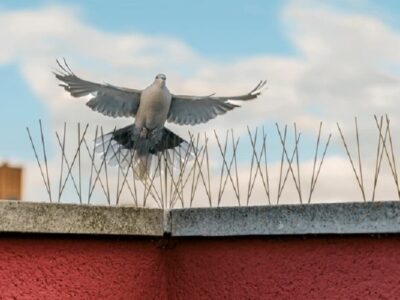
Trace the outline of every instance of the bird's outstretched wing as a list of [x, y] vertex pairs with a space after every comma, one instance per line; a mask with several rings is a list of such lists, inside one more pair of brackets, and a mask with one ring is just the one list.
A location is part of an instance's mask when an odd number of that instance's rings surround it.
[[206, 122], [214, 118], [218, 115], [224, 114], [228, 111], [240, 106], [227, 102], [229, 100], [234, 100], [245, 101], [255, 99], [260, 95], [262, 88], [266, 85], [266, 81], [260, 81], [256, 87], [248, 93], [243, 95], [223, 97], [217, 97], [213, 94], [208, 96], [202, 96], [172, 95], [172, 100], [170, 110], [168, 116], [167, 121], [182, 125], [193, 125]]
[[75, 75], [68, 66], [65, 60], [63, 66], [57, 59], [57, 63], [60, 68], [59, 72], [54, 72], [54, 76], [62, 82], [60, 85], [74, 97], [82, 97], [90, 94], [94, 96], [86, 103], [92, 110], [97, 111], [105, 115], [113, 117], [132, 117], [136, 115], [139, 104], [141, 91], [139, 90], [119, 87], [109, 84], [100, 84], [84, 80]]

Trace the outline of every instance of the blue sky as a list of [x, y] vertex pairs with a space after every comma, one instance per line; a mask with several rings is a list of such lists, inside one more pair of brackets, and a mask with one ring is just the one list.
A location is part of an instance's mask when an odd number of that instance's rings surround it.
[[[288, 25], [282, 16], [282, 11], [289, 1], [265, 1], [192, 1], [152, 1], [49, 1], [41, 0], [19, 1], [3, 0], [0, 5], [0, 11], [20, 11], [33, 10], [51, 6], [71, 7], [81, 21], [102, 31], [113, 33], [128, 33], [132, 32], [152, 36], [171, 37], [182, 41], [191, 47], [193, 51], [207, 58], [228, 63], [242, 58], [263, 55], [296, 56], [297, 51], [290, 39]], [[0, 157], [5, 158], [30, 159], [30, 153], [26, 146], [25, 126], [31, 126], [40, 118], [47, 122], [49, 113], [46, 107], [35, 94], [22, 76], [18, 62], [0, 63], [0, 85], [3, 101], [3, 108], [0, 112], [1, 125], [0, 132], [3, 142], [0, 146]], [[343, 1], [326, 1], [330, 7], [345, 14], [362, 14], [375, 17], [397, 31], [400, 26], [400, 5], [398, 1]]]
[[[315, 136], [320, 121], [324, 121], [324, 137], [333, 132], [332, 144], [325, 164], [330, 171], [321, 181], [321, 193], [328, 199], [338, 199], [353, 187], [345, 188], [333, 196], [328, 188], [333, 180], [343, 187], [354, 179], [337, 135], [336, 122], [341, 124], [346, 135], [351, 136], [355, 116], [359, 117], [359, 126], [366, 157], [373, 158], [376, 145], [372, 133], [376, 131], [372, 115], [389, 113], [393, 124], [400, 124], [400, 2], [393, 0], [380, 1], [364, 0], [210, 1], [89, 1], [3, 0], [0, 4], [0, 85], [2, 101], [0, 112], [0, 159], [24, 164], [26, 168], [26, 189], [32, 197], [39, 199], [44, 196], [35, 190], [42, 185], [26, 132], [27, 125], [37, 132], [37, 119], [43, 119], [50, 148], [49, 165], [57, 173], [55, 130], [60, 131], [65, 121], [72, 127], [78, 122], [103, 125], [110, 128], [123, 125], [133, 121], [110, 119], [87, 109], [83, 100], [73, 99], [59, 87], [51, 72], [55, 65], [55, 59], [65, 56], [76, 73], [85, 79], [141, 89], [152, 82], [155, 74], [163, 71], [168, 77], [168, 86], [172, 92], [199, 95], [212, 93], [223, 94], [242, 93], [251, 88], [261, 79], [268, 79], [268, 88], [258, 100], [247, 103], [241, 108], [196, 128], [167, 125], [181, 136], [189, 129], [199, 132], [233, 128], [238, 135], [246, 132], [246, 127], [265, 125], [272, 142], [269, 149], [274, 157], [273, 163], [279, 160], [280, 144], [273, 132], [275, 122], [291, 126], [295, 121], [303, 135], [301, 143], [305, 170], [309, 172], [314, 150]], [[248, 158], [248, 142], [242, 139], [239, 155]], [[394, 126], [393, 137], [400, 136], [400, 126]], [[373, 169], [366, 169], [365, 176], [373, 174]]]
[[267, 52], [274, 53], [289, 53], [291, 49], [289, 41], [285, 38], [285, 33], [280, 16], [280, 11], [285, 2], [276, 0], [266, 1], [197, 1], [188, 2], [183, 0], [163, 1], [96, 1], [92, 0], [86, 1], [6, 1], [1, 2], [0, 7], [7, 9], [29, 9], [51, 5], [66, 5], [77, 8], [82, 18], [87, 22], [106, 31], [117, 32], [139, 32], [144, 34], [170, 36], [182, 39], [196, 50], [208, 56], [224, 59], [240, 56], [245, 56]]
[[[210, 0], [189, 2], [182, 0], [158, 1], [117, 1], [89, 0], [81, 1], [77, 0], [63, 1], [35, 0], [2, 0], [0, 8], [16, 10], [33, 9], [46, 6], [61, 5], [76, 8], [80, 15], [86, 22], [106, 31], [117, 32], [128, 32], [132, 31], [145, 34], [169, 36], [176, 37], [183, 40], [196, 50], [208, 56], [223, 59], [267, 53], [276, 54], [286, 54], [295, 52], [287, 36], [285, 25], [281, 17], [282, 8], [290, 1], [285, 0], [215, 1]], [[342, 12], [365, 14], [378, 17], [394, 28], [399, 29], [400, 25], [400, 3], [395, 0], [378, 1], [374, 0], [330, 0], [323, 3]]]
[[[27, 10], [56, 5], [64, 5], [75, 8], [84, 21], [102, 30], [110, 32], [137, 32], [143, 34], [166, 36], [177, 38], [182, 40], [203, 55], [221, 60], [227, 60], [242, 56], [256, 55], [267, 52], [276, 54], [289, 53], [293, 50], [285, 36], [280, 16], [280, 11], [283, 1], [269, 1], [267, 5], [262, 1], [249, 1], [240, 5], [231, 5], [226, 1], [212, 1], [192, 2], [189, 6], [187, 1], [161, 1], [157, 2], [139, 1], [23, 1], [6, 1], [1, 2], [0, 9], [7, 10]], [[4, 158], [14, 158], [29, 159], [31, 155], [30, 150], [26, 146], [25, 126], [34, 124], [40, 118], [46, 121], [48, 112], [38, 97], [34, 95], [25, 81], [21, 76], [18, 64], [14, 63], [0, 65], [0, 86], [4, 103], [0, 115], [1, 122], [0, 133], [4, 142], [0, 146], [0, 155]]]

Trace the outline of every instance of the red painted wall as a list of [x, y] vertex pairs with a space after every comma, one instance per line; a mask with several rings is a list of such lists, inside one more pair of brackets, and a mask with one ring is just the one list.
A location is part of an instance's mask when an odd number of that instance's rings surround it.
[[163, 259], [156, 242], [147, 239], [139, 240], [124, 240], [96, 238], [91, 237], [83, 238], [36, 238], [35, 237], [0, 238], [0, 299], [167, 299], [166, 292], [167, 292]]
[[400, 299], [400, 237], [388, 236], [380, 238], [347, 236], [343, 237], [286, 238], [270, 238], [180, 239], [171, 239], [167, 242], [147, 239], [114, 239], [85, 237], [75, 238], [67, 237], [3, 236], [0, 240], [0, 299], [225, 299]]
[[354, 236], [338, 238], [291, 238], [279, 239], [245, 238], [201, 240], [192, 239], [179, 242], [169, 252], [168, 258], [169, 282], [171, 299], [400, 299], [400, 238], [396, 237], [375, 238]]

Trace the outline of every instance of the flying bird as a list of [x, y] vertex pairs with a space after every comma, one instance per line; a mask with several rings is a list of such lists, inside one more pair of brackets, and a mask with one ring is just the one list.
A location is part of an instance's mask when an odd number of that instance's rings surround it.
[[61, 86], [74, 97], [92, 95], [91, 99], [86, 103], [91, 109], [110, 117], [135, 117], [134, 124], [114, 131], [98, 138], [96, 148], [107, 157], [109, 162], [122, 156], [130, 163], [128, 157], [134, 158], [134, 173], [136, 178], [143, 179], [148, 178], [152, 159], [160, 152], [181, 148], [187, 151], [188, 143], [182, 138], [165, 128], [165, 123], [170, 122], [182, 125], [194, 125], [206, 122], [235, 108], [241, 106], [229, 102], [229, 100], [244, 101], [255, 99], [261, 94], [262, 88], [266, 85], [266, 81], [260, 81], [255, 88], [246, 94], [234, 96], [217, 96], [213, 94], [206, 96], [177, 95], [170, 93], [166, 85], [166, 74], [157, 74], [153, 82], [144, 90], [121, 87], [105, 83], [101, 84], [82, 79], [72, 72], [65, 60], [63, 65], [57, 60], [60, 70], [54, 73], [55, 77], [61, 81]]

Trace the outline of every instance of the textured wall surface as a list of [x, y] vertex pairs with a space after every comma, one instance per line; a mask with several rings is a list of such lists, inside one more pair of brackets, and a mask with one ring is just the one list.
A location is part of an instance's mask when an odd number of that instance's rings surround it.
[[397, 299], [400, 294], [400, 237], [388, 236], [379, 238], [366, 236], [324, 237], [248, 238], [179, 238], [158, 241], [144, 238], [99, 238], [88, 236], [75, 237], [71, 236], [58, 237], [54, 236], [19, 235], [15, 236], [0, 236], [0, 299], [226, 299]]
[[164, 266], [157, 242], [146, 239], [137, 240], [131, 239], [120, 240], [89, 237], [73, 238], [36, 238], [31, 236], [21, 237], [0, 237], [0, 299], [159, 299], [166, 299], [166, 283], [164, 275]]
[[168, 251], [169, 286], [175, 286], [169, 291], [170, 299], [400, 299], [400, 238], [396, 237], [375, 238], [347, 236], [347, 237], [332, 237], [269, 239], [261, 238], [198, 239], [184, 240], [177, 243], [175, 247]]

